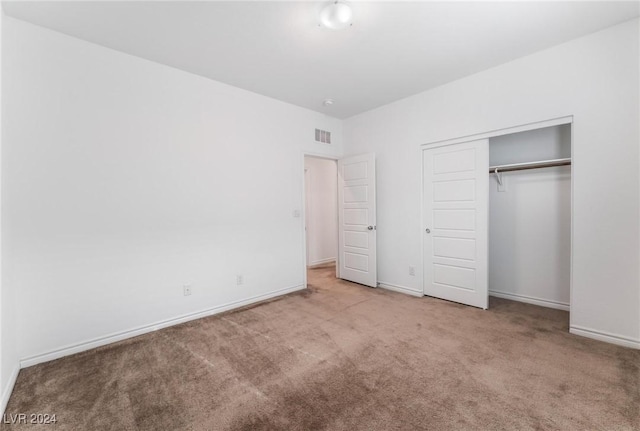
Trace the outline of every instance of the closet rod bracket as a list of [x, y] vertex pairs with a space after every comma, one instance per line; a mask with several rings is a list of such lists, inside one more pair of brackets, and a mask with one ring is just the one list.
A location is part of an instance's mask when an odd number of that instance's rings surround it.
[[498, 182], [498, 183], [501, 187], [503, 184], [503, 182], [502, 173], [500, 173], [498, 172], [498, 168], [497, 166], [494, 170], [494, 173]]

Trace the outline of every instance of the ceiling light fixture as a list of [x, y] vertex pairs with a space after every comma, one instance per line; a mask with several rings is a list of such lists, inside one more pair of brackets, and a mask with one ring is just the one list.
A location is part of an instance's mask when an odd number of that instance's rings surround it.
[[320, 15], [320, 26], [333, 30], [343, 29], [352, 26], [353, 12], [349, 5], [339, 0], [338, 0], [322, 8]]
[[334, 104], [334, 100], [330, 98], [328, 98], [324, 100], [323, 103], [324, 106], [330, 106]]

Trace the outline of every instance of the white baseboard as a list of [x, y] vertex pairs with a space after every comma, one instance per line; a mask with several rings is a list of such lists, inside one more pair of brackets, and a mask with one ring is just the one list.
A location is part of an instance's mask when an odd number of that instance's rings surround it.
[[640, 349], [640, 339], [635, 339], [606, 332], [578, 326], [574, 325], [570, 325], [569, 333], [597, 340], [631, 348]]
[[527, 303], [540, 306], [562, 310], [566, 311], [570, 311], [570, 305], [567, 303], [533, 297], [517, 294], [501, 292], [489, 290], [489, 295], [505, 299]]
[[306, 288], [302, 285], [299, 285], [282, 289], [268, 293], [210, 308], [180, 316], [160, 321], [155, 323], [89, 340], [79, 343], [67, 346], [44, 353], [24, 358], [20, 360], [20, 368], [24, 368], [70, 355], [141, 335], [161, 329], [238, 308], [297, 291]]
[[2, 394], [0, 400], [0, 414], [4, 415], [8, 402], [12, 393], [20, 370], [19, 364], [16, 364], [10, 376], [6, 386], [2, 391]]
[[336, 262], [336, 258], [335, 257], [333, 258], [322, 259], [320, 260], [314, 261], [309, 263], [308, 268], [312, 268], [330, 263], [334, 263]]
[[420, 291], [406, 287], [392, 284], [385, 282], [378, 282], [378, 287], [393, 291], [402, 293], [418, 297], [424, 296], [424, 292]]

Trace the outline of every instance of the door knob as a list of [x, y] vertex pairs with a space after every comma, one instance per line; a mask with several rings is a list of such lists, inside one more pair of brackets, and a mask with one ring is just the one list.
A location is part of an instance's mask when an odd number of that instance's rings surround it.
[[373, 230], [374, 229], [373, 226], [371, 226], [371, 225], [366, 228], [369, 230]]
[[426, 233], [429, 234], [431, 232], [429, 228], [426, 228]]

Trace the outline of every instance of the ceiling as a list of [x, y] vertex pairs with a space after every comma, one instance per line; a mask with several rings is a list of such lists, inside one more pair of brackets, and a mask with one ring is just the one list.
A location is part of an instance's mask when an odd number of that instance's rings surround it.
[[[581, 2], [351, 2], [354, 12], [354, 25], [347, 30], [333, 31], [318, 27], [318, 12], [326, 2], [242, 2], [173, 1], [169, 2], [81, 1], [6, 2], [2, 4], [8, 15], [123, 52], [177, 68], [339, 118], [345, 118], [630, 19], [639, 16], [639, 2], [588, 1]], [[335, 104], [326, 108], [321, 102], [327, 98], [335, 99]]]

